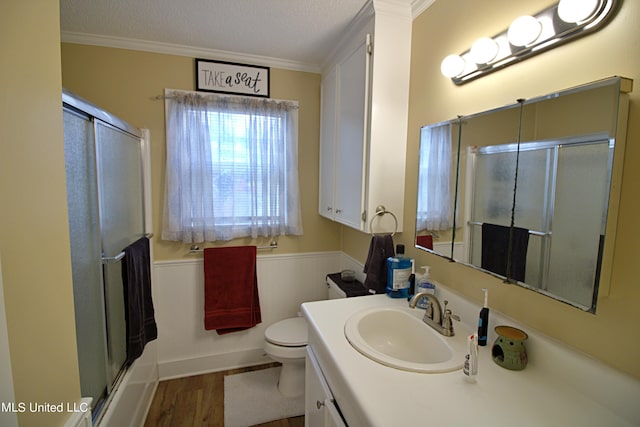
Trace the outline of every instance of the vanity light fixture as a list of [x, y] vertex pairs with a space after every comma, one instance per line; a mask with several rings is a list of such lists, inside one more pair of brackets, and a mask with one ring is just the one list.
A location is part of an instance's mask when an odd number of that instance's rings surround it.
[[464, 71], [465, 65], [465, 61], [461, 56], [457, 55], [450, 55], [445, 57], [441, 64], [441, 73], [445, 76], [449, 78], [453, 78], [460, 75]]
[[559, 2], [558, 7], [558, 15], [563, 22], [573, 23], [577, 23], [585, 20], [592, 16], [598, 6], [599, 0], [564, 0]]
[[489, 63], [497, 56], [499, 49], [498, 43], [492, 39], [488, 37], [484, 37], [475, 41], [471, 48], [470, 53], [472, 58], [476, 64], [485, 64]]
[[542, 30], [542, 25], [539, 20], [532, 16], [526, 15], [515, 19], [512, 23], [507, 31], [507, 38], [510, 44], [516, 47], [520, 47], [529, 45], [538, 39]]
[[533, 16], [521, 16], [514, 20], [508, 29], [491, 38], [485, 37], [478, 39], [469, 50], [459, 55], [449, 55], [441, 62], [441, 73], [458, 85], [463, 84], [579, 37], [595, 31], [607, 24], [614, 14], [622, 0], [560, 0], [559, 2]]

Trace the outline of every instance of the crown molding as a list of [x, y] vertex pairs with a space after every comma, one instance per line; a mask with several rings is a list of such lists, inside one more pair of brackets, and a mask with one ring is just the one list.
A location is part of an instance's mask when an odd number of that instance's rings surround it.
[[[328, 59], [335, 55], [337, 48], [326, 57], [322, 64], [314, 64], [287, 60], [278, 58], [221, 50], [202, 48], [176, 44], [86, 33], [61, 31], [61, 42], [65, 43], [80, 44], [141, 51], [197, 58], [210, 59], [252, 64], [296, 71], [320, 73], [322, 69], [322, 65], [327, 63]], [[349, 26], [348, 33], [353, 33], [375, 14], [372, 0], [365, 4]], [[410, 0], [411, 18], [414, 19], [432, 5], [437, 0]], [[402, 9], [401, 6], [407, 4], [402, 0], [377, 0], [377, 8], [387, 11]]]
[[412, 18], [414, 19], [416, 18], [423, 12], [433, 4], [437, 0], [412, 0], [411, 3]]
[[384, 14], [396, 16], [400, 18], [406, 18], [410, 20], [412, 19], [412, 9], [406, 0], [373, 0], [375, 15]]
[[320, 73], [320, 65], [281, 59], [277, 58], [212, 49], [200, 48], [176, 44], [101, 35], [61, 31], [61, 42], [65, 43], [80, 44], [133, 50], [197, 58], [210, 59], [252, 64], [298, 71]]

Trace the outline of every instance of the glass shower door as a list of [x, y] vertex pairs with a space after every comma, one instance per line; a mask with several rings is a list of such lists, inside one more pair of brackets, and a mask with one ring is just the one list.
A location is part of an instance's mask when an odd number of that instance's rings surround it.
[[125, 305], [121, 263], [123, 249], [144, 235], [143, 184], [143, 177], [140, 139], [102, 122], [96, 119], [96, 153], [99, 178], [99, 197], [103, 266], [105, 289], [108, 349], [109, 353], [109, 374], [112, 382], [116, 381], [126, 362], [126, 338]]
[[79, 369], [82, 397], [93, 397], [92, 408], [94, 420], [99, 417], [104, 403], [113, 391], [126, 367], [126, 316], [121, 264], [123, 249], [144, 235], [144, 209], [142, 147], [140, 138], [106, 123], [89, 113], [83, 112], [65, 103], [63, 111], [70, 239]]
[[107, 355], [106, 328], [102, 279], [100, 233], [99, 229], [97, 181], [93, 124], [89, 117], [68, 109], [64, 109], [64, 136], [70, 240], [76, 328], [81, 390], [83, 397], [92, 397], [94, 406], [107, 394]]

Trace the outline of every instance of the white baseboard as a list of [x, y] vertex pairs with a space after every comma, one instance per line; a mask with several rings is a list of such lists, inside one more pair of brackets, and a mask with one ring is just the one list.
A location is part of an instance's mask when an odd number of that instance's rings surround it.
[[261, 348], [255, 349], [193, 358], [187, 359], [164, 362], [160, 362], [158, 366], [160, 380], [165, 380], [203, 374], [244, 367], [274, 362]]

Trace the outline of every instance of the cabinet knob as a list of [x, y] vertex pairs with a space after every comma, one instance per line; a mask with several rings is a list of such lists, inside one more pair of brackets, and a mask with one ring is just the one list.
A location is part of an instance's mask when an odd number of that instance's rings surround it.
[[328, 206], [326, 210], [329, 212], [333, 211], [332, 210], [332, 207], [330, 206]]
[[338, 214], [339, 214], [343, 211], [340, 209], [336, 209], [335, 213]]
[[322, 402], [318, 400], [317, 399], [316, 405], [318, 410], [319, 410], [324, 406], [324, 402]]

